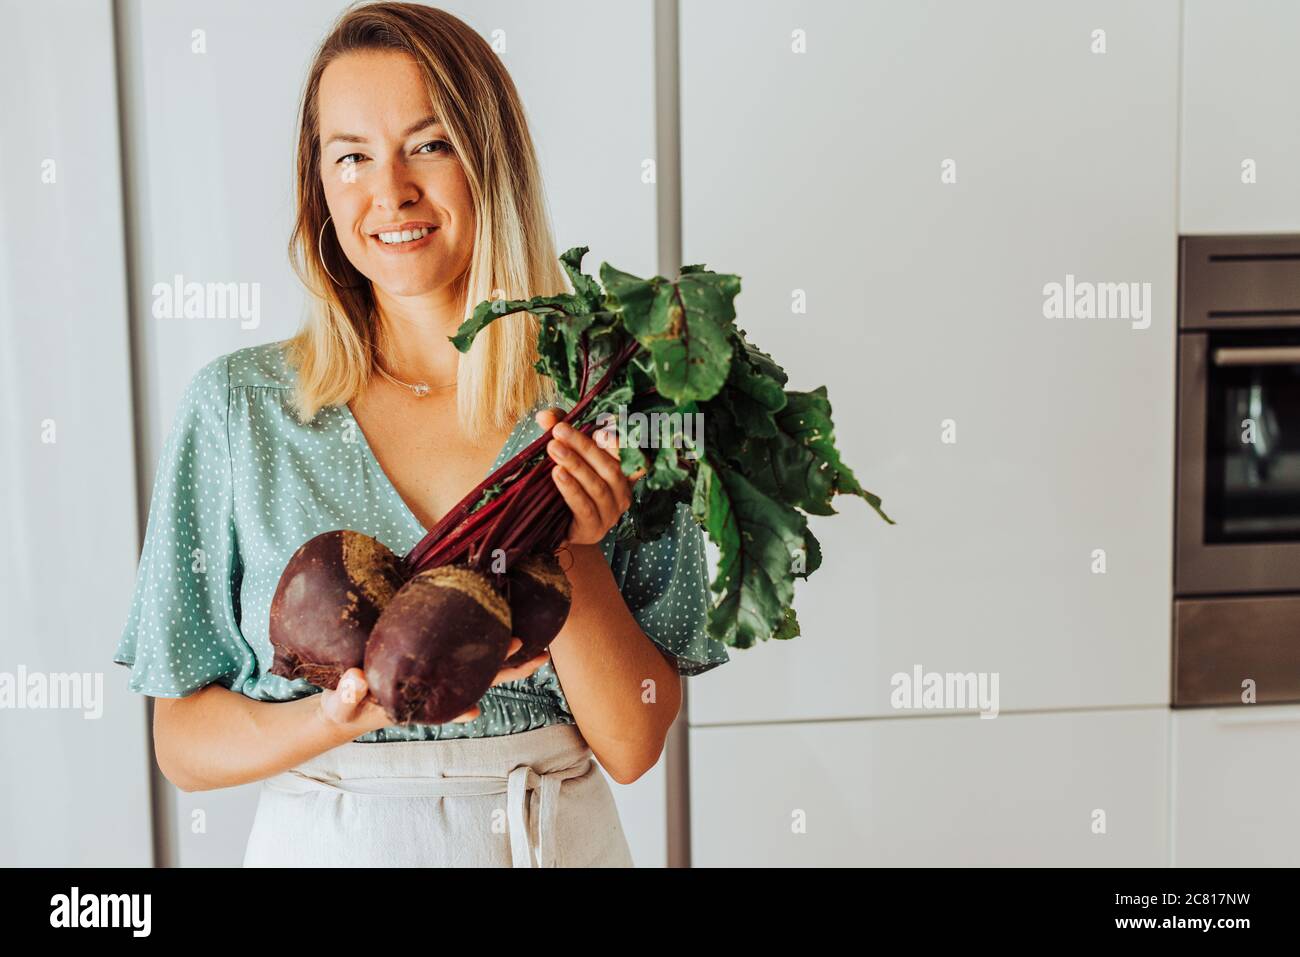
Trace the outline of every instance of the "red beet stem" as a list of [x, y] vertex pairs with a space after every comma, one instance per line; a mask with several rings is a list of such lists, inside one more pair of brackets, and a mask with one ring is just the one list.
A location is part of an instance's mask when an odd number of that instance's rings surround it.
[[[556, 494], [541, 497], [553, 505], [563, 500], [547, 476], [553, 463], [546, 457], [529, 469], [516, 475], [552, 438], [553, 430], [550, 429], [486, 478], [443, 517], [402, 560], [411, 572], [449, 563], [471, 549], [479, 560], [492, 550], [488, 546], [500, 528], [511, 529], [512, 538], [527, 534], [528, 529], [515, 530], [505, 516], [518, 516], [518, 500], [529, 489], [544, 483]], [[620, 352], [610, 357], [607, 370], [560, 421], [571, 423], [578, 420], [605, 389], [616, 374], [641, 348], [634, 339]], [[485, 491], [497, 483], [507, 484], [496, 497], [475, 511], [470, 511], [481, 499]], [[594, 430], [594, 422], [577, 427], [586, 434]], [[522, 539], [527, 544], [537, 544], [535, 534]], [[584, 356], [583, 387], [587, 380], [588, 364]], [[530, 523], [543, 512], [529, 512]]]
[[417, 571], [451, 563], [467, 547], [482, 539], [485, 531], [490, 525], [510, 515], [513, 503], [530, 488], [524, 481], [516, 483], [489, 503], [471, 514], [462, 523], [433, 545], [413, 570]]
[[[488, 571], [498, 548], [504, 553], [507, 567], [539, 547], [534, 542], [545, 542], [548, 538], [535, 520], [539, 517], [555, 512], [560, 520], [571, 517], [554, 482], [531, 477], [552, 472], [555, 463], [548, 457], [539, 462], [526, 482], [522, 481], [511, 488], [520, 490], [506, 505], [497, 510], [490, 524], [480, 522], [471, 528], [467, 522], [436, 546], [424, 560], [431, 567], [463, 561], [481, 571]], [[579, 426], [578, 430], [588, 435], [594, 428], [594, 422]], [[561, 530], [567, 529], [567, 521], [560, 526]]]
[[579, 394], [585, 394], [587, 386], [590, 369], [588, 334], [584, 331], [581, 341], [582, 347], [582, 352], [583, 370], [581, 382], [579, 389]]

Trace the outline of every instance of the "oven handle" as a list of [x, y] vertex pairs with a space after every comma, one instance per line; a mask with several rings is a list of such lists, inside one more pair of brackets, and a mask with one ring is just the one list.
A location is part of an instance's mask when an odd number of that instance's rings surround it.
[[1300, 346], [1277, 346], [1275, 347], [1234, 347], [1216, 348], [1213, 352], [1213, 363], [1218, 366], [1281, 365], [1300, 363]]
[[1300, 723], [1300, 713], [1293, 706], [1265, 704], [1262, 710], [1255, 711], [1256, 705], [1246, 706], [1232, 706], [1217, 713], [1217, 723], [1222, 726], [1240, 726], [1279, 723]]

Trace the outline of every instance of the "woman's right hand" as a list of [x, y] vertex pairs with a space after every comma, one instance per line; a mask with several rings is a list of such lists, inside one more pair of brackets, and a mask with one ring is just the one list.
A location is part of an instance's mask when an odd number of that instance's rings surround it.
[[[323, 691], [319, 697], [322, 714], [327, 721], [343, 729], [352, 737], [390, 726], [394, 723], [374, 696], [370, 694], [364, 672], [361, 668], [351, 668], [342, 675], [336, 689]], [[525, 678], [550, 661], [549, 651], [545, 651], [519, 666], [501, 669], [494, 678], [492, 686]], [[476, 705], [451, 720], [455, 723], [463, 723], [474, 720], [480, 716], [482, 710]], [[512, 656], [523, 645], [519, 639], [513, 637], [504, 657]]]
[[368, 684], [362, 668], [351, 668], [344, 672], [334, 690], [325, 689], [319, 697], [321, 713], [326, 721], [348, 732], [349, 739], [394, 724], [376, 698], [369, 693]]

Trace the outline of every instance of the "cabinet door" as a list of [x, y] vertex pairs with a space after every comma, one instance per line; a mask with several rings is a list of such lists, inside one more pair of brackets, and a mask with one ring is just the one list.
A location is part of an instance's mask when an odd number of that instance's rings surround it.
[[1172, 714], [1173, 789], [1173, 865], [1180, 867], [1295, 867], [1300, 865], [1300, 823], [1296, 815], [1296, 796], [1300, 791], [1300, 767], [1294, 758], [1300, 751], [1300, 707], [1257, 705], [1249, 708], [1176, 710]]
[[126, 671], [111, 660], [128, 609], [138, 550], [132, 405], [111, 3], [106, 0], [85, 3], [7, 4], [0, 34], [0, 121], [4, 144], [0, 167], [0, 380], [5, 398], [0, 419], [0, 499], [4, 504], [5, 546], [0, 551], [0, 680], [18, 693], [0, 714], [0, 864], [12, 866], [143, 866], [153, 862], [145, 701], [126, 689]]
[[1279, 232], [1300, 232], [1300, 109], [1294, 92], [1300, 85], [1300, 62], [1295, 51], [1300, 32], [1300, 5], [1284, 0], [1242, 0], [1230, 4], [1214, 0], [1185, 0], [1183, 19], [1182, 147], [1180, 180], [1181, 230], [1184, 234]]
[[691, 814], [693, 866], [1164, 866], [1167, 862], [1167, 711], [1148, 710], [1005, 715], [989, 720], [965, 716], [696, 729], [691, 730]]
[[[795, 390], [827, 385], [843, 457], [899, 524], [885, 527], [861, 501], [841, 500], [838, 515], [811, 523], [823, 543], [824, 566], [796, 590], [803, 637], [732, 654], [732, 663], [692, 682], [693, 723], [891, 715], [889, 675], [914, 669], [1000, 672], [1004, 710], [1156, 704], [1168, 702], [1174, 397], [1175, 206], [1178, 3], [1164, 3], [700, 3], [681, 6], [684, 261], [742, 276], [737, 322], [788, 370]], [[1075, 282], [1136, 284], [1143, 301], [1112, 319], [1047, 318], [1044, 287]], [[1097, 28], [1105, 28], [1107, 53], [1090, 52]]]

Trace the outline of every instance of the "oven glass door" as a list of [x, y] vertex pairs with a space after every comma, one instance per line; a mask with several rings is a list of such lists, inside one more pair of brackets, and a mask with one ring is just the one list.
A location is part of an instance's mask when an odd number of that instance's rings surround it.
[[1204, 523], [1205, 543], [1300, 542], [1300, 331], [1244, 333], [1213, 333], [1208, 336], [1207, 361]]

